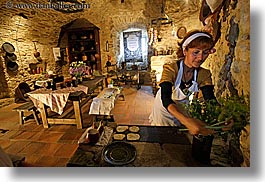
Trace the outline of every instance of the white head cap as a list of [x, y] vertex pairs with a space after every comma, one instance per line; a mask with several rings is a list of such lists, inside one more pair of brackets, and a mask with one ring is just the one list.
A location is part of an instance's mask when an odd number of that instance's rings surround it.
[[208, 34], [204, 33], [196, 33], [192, 35], [185, 40], [182, 45], [182, 46], [183, 51], [185, 48], [190, 42], [199, 37], [206, 37], [210, 38], [210, 36]]

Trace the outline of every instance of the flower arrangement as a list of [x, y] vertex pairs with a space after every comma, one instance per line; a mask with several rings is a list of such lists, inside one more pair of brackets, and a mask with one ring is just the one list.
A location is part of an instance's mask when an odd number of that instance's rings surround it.
[[79, 61], [75, 62], [71, 62], [69, 70], [70, 75], [72, 75], [72, 77], [79, 78], [80, 78], [86, 74], [86, 66], [84, 62], [82, 61]]

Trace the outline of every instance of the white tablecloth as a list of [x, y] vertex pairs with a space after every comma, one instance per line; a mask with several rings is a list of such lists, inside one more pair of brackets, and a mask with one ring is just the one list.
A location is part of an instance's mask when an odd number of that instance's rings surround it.
[[88, 87], [80, 85], [77, 86], [79, 87], [69, 87], [52, 91], [52, 90], [44, 88], [38, 89], [28, 93], [29, 97], [33, 102], [36, 107], [39, 108], [39, 102], [41, 102], [50, 107], [52, 111], [58, 113], [58, 114], [62, 114], [63, 112], [63, 110], [67, 102], [69, 96], [71, 92], [82, 91], [87, 94], [88, 92]]
[[53, 80], [54, 79], [48, 79], [44, 80], [36, 80], [35, 85], [41, 87], [47, 87], [48, 85], [47, 81], [48, 82], [51, 82], [52, 84]]
[[151, 59], [151, 70], [155, 70], [156, 72], [156, 81], [159, 82], [161, 78], [163, 69], [163, 65], [166, 63], [170, 62], [174, 60], [174, 57], [171, 55], [166, 55], [162, 56], [152, 56]]
[[92, 105], [91, 103], [89, 114], [104, 115], [110, 115], [111, 111], [114, 107], [115, 100], [117, 95], [120, 93], [120, 89], [115, 87], [116, 88], [106, 88], [102, 90], [97, 97], [93, 98]]

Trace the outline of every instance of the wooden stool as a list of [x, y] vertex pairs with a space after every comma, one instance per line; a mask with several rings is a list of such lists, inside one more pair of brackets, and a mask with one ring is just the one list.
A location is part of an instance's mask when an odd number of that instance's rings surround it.
[[23, 125], [27, 117], [24, 116], [24, 112], [31, 112], [33, 115], [37, 125], [41, 124], [40, 123], [40, 120], [37, 114], [39, 113], [37, 113], [37, 109], [34, 105], [33, 102], [29, 101], [31, 102], [28, 102], [13, 109], [13, 111], [17, 111], [19, 114], [19, 121], [20, 125]]

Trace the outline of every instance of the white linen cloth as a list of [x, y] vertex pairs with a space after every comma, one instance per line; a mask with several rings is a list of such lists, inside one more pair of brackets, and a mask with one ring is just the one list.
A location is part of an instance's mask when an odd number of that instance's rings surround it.
[[37, 80], [35, 83], [35, 85], [40, 87], [44, 87], [44, 88], [48, 86], [48, 83], [46, 82], [51, 82], [52, 84], [53, 80], [54, 79], [48, 79], [44, 80]]
[[112, 87], [114, 88], [106, 88], [102, 90], [97, 97], [93, 98], [92, 105], [91, 103], [89, 114], [104, 115], [110, 115], [111, 110], [114, 108], [114, 105], [116, 97], [120, 92], [119, 88]]
[[39, 102], [41, 102], [50, 107], [52, 111], [57, 113], [61, 115], [66, 104], [69, 96], [71, 92], [83, 91], [86, 95], [88, 92], [88, 87], [82, 85], [78, 85], [78, 87], [69, 87], [52, 91], [52, 90], [44, 88], [38, 89], [28, 93], [29, 97], [33, 102], [35, 106], [35, 107], [39, 108]]

